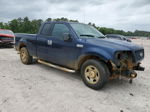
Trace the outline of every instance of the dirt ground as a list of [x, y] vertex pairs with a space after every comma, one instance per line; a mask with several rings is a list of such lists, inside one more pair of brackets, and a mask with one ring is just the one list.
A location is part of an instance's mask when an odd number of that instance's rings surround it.
[[138, 76], [133, 82], [133, 84], [129, 84], [127, 80], [112, 80], [102, 89], [98, 91], [93, 90], [85, 86], [82, 81], [79, 74], [73, 74], [54, 69], [38, 63], [30, 65], [23, 65], [20, 60], [19, 56], [14, 49], [0, 49], [0, 112], [150, 112], [150, 40], [134, 40], [134, 44], [135, 43], [139, 44], [145, 47], [145, 58], [142, 64], [146, 68], [144, 72], [138, 72]]

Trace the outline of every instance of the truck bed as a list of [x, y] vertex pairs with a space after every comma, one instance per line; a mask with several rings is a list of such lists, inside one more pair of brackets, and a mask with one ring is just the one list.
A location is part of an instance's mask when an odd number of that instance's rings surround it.
[[36, 55], [36, 46], [32, 44], [36, 43], [36, 35], [38, 34], [34, 34], [20, 33], [15, 33], [15, 49], [18, 50], [19, 50], [19, 47], [21, 46], [19, 46], [22, 41], [23, 43], [24, 39], [28, 44], [28, 46], [27, 46], [30, 53], [30, 54], [35, 55]]

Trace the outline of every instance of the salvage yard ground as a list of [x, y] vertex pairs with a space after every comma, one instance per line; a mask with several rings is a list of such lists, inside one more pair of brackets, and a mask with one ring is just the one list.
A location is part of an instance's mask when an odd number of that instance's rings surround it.
[[144, 46], [145, 50], [145, 58], [142, 65], [146, 68], [144, 72], [138, 72], [138, 76], [133, 82], [133, 84], [129, 84], [127, 80], [112, 80], [102, 89], [98, 91], [93, 90], [85, 86], [82, 81], [79, 74], [73, 74], [54, 69], [38, 63], [30, 65], [23, 65], [20, 60], [19, 56], [14, 49], [7, 49], [1, 48], [0, 51], [0, 112], [150, 112], [150, 40], [134, 40], [134, 43]]

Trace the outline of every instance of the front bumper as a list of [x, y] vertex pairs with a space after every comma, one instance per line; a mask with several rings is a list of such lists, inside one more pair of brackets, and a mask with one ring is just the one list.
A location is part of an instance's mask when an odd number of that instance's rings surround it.
[[12, 41], [0, 41], [0, 45], [2, 46], [9, 45], [14, 45], [14, 42]]
[[124, 63], [126, 64], [119, 67], [115, 65], [112, 61], [110, 61], [111, 67], [111, 71], [110, 69], [111, 73], [110, 79], [114, 79], [120, 77], [124, 77], [130, 79], [136, 78], [137, 76], [137, 72], [136, 74], [135, 70], [141, 71], [144, 71], [145, 68], [141, 66], [140, 67], [140, 63], [136, 64], [130, 63], [132, 62]]
[[134, 67], [134, 70], [140, 71], [144, 71], [145, 69], [145, 67], [140, 66], [140, 64], [137, 65], [139, 66]]

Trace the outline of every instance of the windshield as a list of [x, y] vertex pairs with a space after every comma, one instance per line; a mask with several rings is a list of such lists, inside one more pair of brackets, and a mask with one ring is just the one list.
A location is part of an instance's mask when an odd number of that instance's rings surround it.
[[100, 32], [92, 26], [86, 24], [76, 23], [71, 23], [71, 25], [72, 27], [80, 38], [105, 38], [105, 36]]
[[0, 34], [3, 34], [14, 35], [12, 31], [8, 30], [0, 30]]

